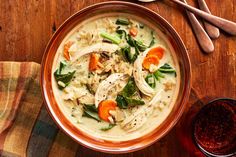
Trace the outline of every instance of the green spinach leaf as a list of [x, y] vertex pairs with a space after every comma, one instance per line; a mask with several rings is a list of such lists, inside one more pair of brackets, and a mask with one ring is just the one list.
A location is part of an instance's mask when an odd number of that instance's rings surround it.
[[127, 109], [129, 105], [130, 106], [143, 105], [145, 104], [145, 102], [139, 99], [135, 99], [121, 95], [118, 95], [116, 99], [117, 104], [119, 108], [123, 109]]
[[135, 99], [127, 97], [124, 97], [126, 101], [129, 106], [143, 105], [145, 104], [145, 102], [139, 99]]
[[176, 70], [169, 65], [169, 64], [166, 63], [158, 69], [160, 72], [165, 73], [171, 73], [176, 74]]
[[94, 104], [93, 105], [89, 105], [83, 104], [83, 115], [82, 116], [89, 118], [91, 118], [99, 122], [101, 121], [101, 120], [98, 115], [98, 111]]
[[130, 23], [128, 19], [117, 19], [116, 22], [117, 25], [129, 25]]
[[125, 99], [122, 95], [117, 95], [116, 101], [119, 108], [123, 109], [127, 109], [128, 108], [128, 104]]
[[136, 49], [135, 48], [135, 52], [133, 55], [131, 52], [131, 47], [128, 45], [123, 48], [121, 48], [121, 53], [124, 59], [129, 62], [132, 63], [137, 59], [138, 53]]
[[61, 60], [58, 73], [61, 74], [62, 70], [66, 67], [66, 62], [62, 61]]
[[144, 101], [137, 99], [130, 98], [135, 95], [134, 94], [138, 92], [138, 89], [136, 85], [133, 77], [130, 77], [128, 81], [128, 82], [120, 93], [120, 94], [117, 95], [116, 101], [119, 108], [123, 109], [127, 109], [129, 107], [127, 106], [143, 105], [145, 104]]
[[121, 95], [127, 97], [133, 96], [137, 90], [138, 90], [133, 77], [130, 77], [127, 84], [125, 86], [121, 92]]
[[168, 63], [166, 63], [153, 73], [154, 77], [155, 75], [156, 80], [160, 81], [160, 79], [165, 77], [165, 74], [175, 74], [175, 78], [176, 76], [176, 70], [171, 67]]
[[99, 122], [101, 121], [98, 115], [98, 114], [95, 113], [90, 111], [84, 111], [82, 116], [84, 117], [91, 118]]
[[146, 50], [147, 48], [147, 46], [145, 45], [140, 41], [135, 40], [136, 48], [137, 46], [138, 50], [142, 52]]
[[117, 29], [116, 32], [122, 40], [123, 36], [126, 40], [127, 35], [126, 31], [121, 29]]
[[69, 72], [65, 74], [62, 74], [62, 71], [66, 65], [65, 63], [61, 62], [60, 63], [59, 69], [58, 69], [54, 72], [54, 76], [57, 82], [59, 89], [62, 89], [69, 85], [69, 84], [73, 77], [75, 73], [75, 71]]
[[98, 113], [98, 110], [94, 104], [83, 104], [83, 108], [86, 110], [90, 110], [89, 111]]
[[146, 50], [147, 48], [148, 47], [141, 42], [142, 41], [135, 40], [135, 39], [130, 36], [132, 35], [127, 35], [127, 42], [131, 47], [135, 47], [136, 50], [139, 55], [139, 52], [142, 52]]

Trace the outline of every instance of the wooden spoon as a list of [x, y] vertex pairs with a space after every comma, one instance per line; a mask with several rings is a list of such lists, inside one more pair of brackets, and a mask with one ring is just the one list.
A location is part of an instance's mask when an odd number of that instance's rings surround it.
[[[193, 13], [192, 13], [188, 11], [186, 11], [187, 15], [192, 26], [192, 28], [195, 34], [197, 40], [200, 46], [203, 50], [204, 52], [209, 53], [214, 51], [214, 46], [210, 38], [207, 33], [206, 33], [204, 29]], [[184, 0], [180, 0], [182, 1], [187, 4], [188, 3]]]
[[[204, 23], [205, 29], [209, 36], [213, 39], [215, 39], [219, 37], [220, 36], [220, 32], [218, 28], [209, 23], [205, 21], [202, 23]], [[210, 14], [211, 14], [211, 13], [205, 1], [206, 0], [198, 0], [198, 2], [200, 9]]]
[[[205, 31], [204, 29], [193, 13], [192, 13], [188, 11], [186, 11], [186, 13], [192, 26], [193, 31], [200, 46], [204, 52], [209, 53], [214, 51], [214, 46], [211, 40], [208, 35]], [[145, 2], [150, 2], [154, 0], [144, 0], [146, 1], [142, 1]], [[182, 0], [183, 2], [187, 4], [188, 3], [184, 0]]]
[[214, 25], [223, 30], [229, 34], [234, 35], [236, 35], [236, 23], [233, 22], [216, 16], [210, 14], [195, 8], [182, 2], [178, 0], [170, 0], [182, 6], [193, 13], [201, 17]]
[[[193, 7], [178, 0], [170, 0], [173, 2], [180, 5], [191, 12], [201, 17], [214, 25], [223, 30], [229, 34], [234, 35], [236, 35], [236, 23], [233, 22], [216, 16], [210, 14]], [[138, 1], [147, 2], [151, 2], [156, 0], [140, 0]]]

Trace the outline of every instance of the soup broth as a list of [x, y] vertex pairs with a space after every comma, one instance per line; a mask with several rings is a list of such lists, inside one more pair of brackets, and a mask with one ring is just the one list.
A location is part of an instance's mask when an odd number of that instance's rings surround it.
[[79, 24], [70, 32], [66, 36], [58, 48], [53, 64], [52, 72], [53, 92], [60, 109], [70, 122], [80, 130], [89, 135], [100, 139], [114, 141], [125, 141], [137, 138], [149, 133], [158, 127], [167, 117], [171, 111], [175, 103], [179, 89], [180, 79], [179, 66], [174, 51], [169, 42], [161, 31], [154, 28], [150, 23], [138, 18], [138, 17], [122, 14], [120, 15], [98, 16], [87, 20]]

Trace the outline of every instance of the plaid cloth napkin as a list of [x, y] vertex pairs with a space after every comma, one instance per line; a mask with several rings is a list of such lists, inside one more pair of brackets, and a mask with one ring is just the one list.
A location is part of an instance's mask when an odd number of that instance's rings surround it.
[[0, 156], [7, 157], [24, 157], [22, 156], [33, 157], [60, 156], [65, 157], [76, 156], [79, 147], [83, 147], [77, 144], [58, 129], [48, 114], [43, 104], [43, 100], [41, 94], [39, 82], [39, 77], [40, 65], [36, 63], [30, 62], [0, 62]]

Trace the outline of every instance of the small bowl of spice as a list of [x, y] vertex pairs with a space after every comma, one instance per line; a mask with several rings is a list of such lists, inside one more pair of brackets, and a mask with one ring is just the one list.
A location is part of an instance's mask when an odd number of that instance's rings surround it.
[[231, 157], [236, 156], [236, 100], [226, 98], [217, 99], [212, 101], [200, 109], [200, 110], [195, 117], [193, 121], [192, 134], [193, 139], [196, 145], [206, 156], [213, 157]]

